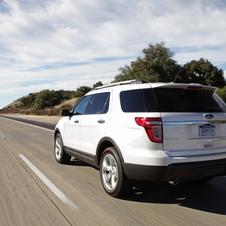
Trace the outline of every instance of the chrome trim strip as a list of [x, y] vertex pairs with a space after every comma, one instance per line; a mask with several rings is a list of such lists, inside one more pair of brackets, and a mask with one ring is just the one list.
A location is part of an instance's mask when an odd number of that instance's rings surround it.
[[164, 126], [165, 125], [176, 125], [174, 124], [179, 125], [196, 125], [211, 124], [226, 124], [226, 120], [214, 120], [212, 121], [184, 121], [178, 122], [174, 121], [170, 122], [164, 122], [164, 121], [162, 122]]

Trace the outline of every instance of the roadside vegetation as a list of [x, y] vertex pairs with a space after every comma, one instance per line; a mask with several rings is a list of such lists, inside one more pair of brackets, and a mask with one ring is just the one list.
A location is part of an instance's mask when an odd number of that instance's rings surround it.
[[[71, 109], [81, 97], [82, 97], [93, 88], [86, 86], [81, 86], [75, 91], [67, 91], [61, 90], [57, 91], [51, 90], [43, 90], [37, 93], [30, 93], [29, 95], [22, 97], [5, 107], [1, 110], [1, 113], [8, 114], [6, 113], [15, 114], [16, 113], [21, 114], [25, 114], [30, 115], [28, 114], [37, 115], [59, 115], [61, 109]], [[103, 84], [101, 82], [98, 82], [92, 86], [94, 88]]]
[[226, 85], [225, 79], [223, 75], [224, 73], [222, 69], [219, 69], [206, 59], [202, 58], [198, 60], [193, 60], [189, 62], [182, 66], [177, 63], [173, 58], [175, 54], [169, 48], [165, 47], [165, 43], [161, 42], [154, 45], [150, 44], [147, 48], [143, 50], [144, 57], [139, 57], [134, 61], [131, 62], [130, 65], [126, 65], [123, 67], [119, 68], [120, 73], [115, 76], [114, 82], [123, 81], [137, 78], [138, 79], [143, 79], [149, 82], [165, 82], [188, 83], [198, 83], [203, 85], [207, 85], [222, 88]]
[[[204, 85], [214, 86], [217, 87], [216, 93], [226, 102], [226, 82], [223, 70], [218, 68], [212, 64], [209, 60], [202, 58], [198, 60], [192, 60], [184, 65], [180, 65], [172, 58], [176, 55], [169, 48], [165, 47], [165, 42], [160, 42], [162, 43], [151, 44], [143, 50], [143, 57], [139, 57], [128, 65], [119, 68], [119, 74], [116, 75], [112, 83], [134, 79], [142, 79], [148, 82], [154, 82], [197, 83]], [[32, 93], [15, 101], [1, 110], [1, 113], [17, 113], [24, 114], [47, 115], [58, 115], [61, 109], [66, 108], [71, 109], [78, 100], [93, 88], [103, 85], [101, 81], [99, 81], [91, 87], [85, 86], [78, 87], [76, 91], [67, 91], [61, 90], [57, 91], [51, 90], [43, 90], [37, 93]]]

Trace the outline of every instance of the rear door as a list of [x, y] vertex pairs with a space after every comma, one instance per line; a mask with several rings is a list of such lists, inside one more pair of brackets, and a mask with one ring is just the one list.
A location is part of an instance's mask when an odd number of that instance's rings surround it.
[[222, 100], [214, 93], [214, 87], [200, 86], [179, 85], [176, 87], [161, 87], [154, 89], [159, 105], [161, 113], [163, 125], [163, 146], [164, 150], [168, 156], [173, 157], [200, 156], [203, 155], [217, 154], [226, 152], [226, 107]]

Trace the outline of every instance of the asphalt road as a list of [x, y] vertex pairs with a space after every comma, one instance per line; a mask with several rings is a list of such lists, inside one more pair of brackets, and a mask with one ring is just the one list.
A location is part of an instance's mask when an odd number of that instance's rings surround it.
[[0, 117], [0, 226], [14, 225], [23, 226], [41, 225], [45, 226], [68, 225], [166, 225], [212, 225], [225, 225], [226, 219], [226, 177], [222, 177], [216, 178], [204, 185], [199, 185], [191, 183], [181, 183], [177, 186], [167, 185], [162, 185], [151, 183], [137, 183], [131, 195], [120, 199], [113, 198], [107, 195], [102, 188], [99, 177], [99, 171], [88, 165], [73, 159], [69, 165], [61, 165], [56, 162], [53, 155], [53, 132], [54, 122], [51, 128], [44, 128], [39, 124], [35, 126], [3, 117]]

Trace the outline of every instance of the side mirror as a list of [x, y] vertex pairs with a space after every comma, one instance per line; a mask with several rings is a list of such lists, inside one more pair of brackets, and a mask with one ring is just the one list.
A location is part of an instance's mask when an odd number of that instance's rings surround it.
[[62, 109], [60, 113], [61, 116], [70, 116], [73, 114], [67, 109]]

